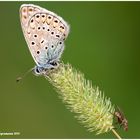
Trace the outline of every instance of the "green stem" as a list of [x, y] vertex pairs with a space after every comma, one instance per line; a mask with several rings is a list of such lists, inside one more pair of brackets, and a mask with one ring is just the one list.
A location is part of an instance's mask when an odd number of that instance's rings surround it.
[[116, 129], [112, 129], [113, 134], [119, 139], [122, 139], [119, 134], [114, 130]]

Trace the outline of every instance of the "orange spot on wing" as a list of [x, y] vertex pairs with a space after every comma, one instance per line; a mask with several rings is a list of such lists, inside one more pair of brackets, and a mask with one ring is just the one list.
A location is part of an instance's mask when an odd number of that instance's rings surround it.
[[23, 16], [25, 20], [26, 18], [28, 17], [24, 15], [25, 16]]
[[23, 10], [24, 14], [26, 11], [26, 9], [24, 7]]
[[28, 11], [32, 12], [34, 10], [31, 8], [29, 8]]
[[27, 31], [28, 34], [31, 34], [29, 33], [31, 32]]

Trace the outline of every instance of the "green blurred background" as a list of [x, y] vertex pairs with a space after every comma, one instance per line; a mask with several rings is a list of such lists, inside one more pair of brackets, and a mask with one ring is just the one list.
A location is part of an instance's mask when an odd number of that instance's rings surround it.
[[111, 132], [96, 136], [94, 132], [90, 133], [74, 118], [74, 114], [69, 111], [58, 97], [58, 95], [46, 79], [42, 77], [36, 77], [31, 73], [20, 83], [16, 83], [16, 77], [33, 67], [35, 64], [30, 54], [22, 33], [19, 17], [19, 8], [22, 3], [33, 3], [53, 11], [64, 18], [71, 25], [71, 31], [67, 40], [66, 41], [66, 48], [63, 54], [62, 59], [65, 63], [69, 62], [76, 68], [85, 74], [85, 77], [93, 81], [93, 85], [98, 85], [108, 98], [109, 96], [113, 104], [117, 105], [124, 111], [129, 123], [129, 129], [127, 133], [122, 129], [117, 130], [120, 135], [124, 138], [140, 138], [140, 58], [140, 2], [0, 2], [0, 44], [1, 48], [0, 61], [1, 66], [0, 71], [0, 132], [20, 132], [20, 135], [16, 136], [0, 136], [0, 138], [116, 138]]

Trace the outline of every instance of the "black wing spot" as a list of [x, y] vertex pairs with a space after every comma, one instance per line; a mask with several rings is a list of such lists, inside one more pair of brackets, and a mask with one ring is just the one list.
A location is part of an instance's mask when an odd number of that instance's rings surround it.
[[35, 21], [33, 20], [32, 18], [31, 22]]
[[45, 41], [43, 40], [40, 42], [43, 43]]
[[59, 38], [61, 36], [57, 35], [55, 36]]
[[56, 23], [58, 23], [58, 20], [53, 21]]
[[35, 42], [30, 43], [33, 45], [35, 45]]
[[64, 27], [62, 26], [59, 27], [62, 29], [64, 29]]
[[41, 51], [37, 51], [37, 54], [41, 53], [39, 52]]
[[39, 18], [39, 15], [37, 15], [36, 18]]
[[37, 37], [36, 33], [34, 36], [35, 37]]

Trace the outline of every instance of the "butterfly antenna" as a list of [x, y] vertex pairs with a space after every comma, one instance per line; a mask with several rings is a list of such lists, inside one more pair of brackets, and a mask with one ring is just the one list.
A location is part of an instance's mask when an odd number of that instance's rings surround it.
[[29, 74], [32, 70], [33, 72], [33, 68], [30, 69], [21, 76], [16, 78], [16, 82], [17, 82], [21, 81], [24, 77], [28, 75], [28, 72]]

